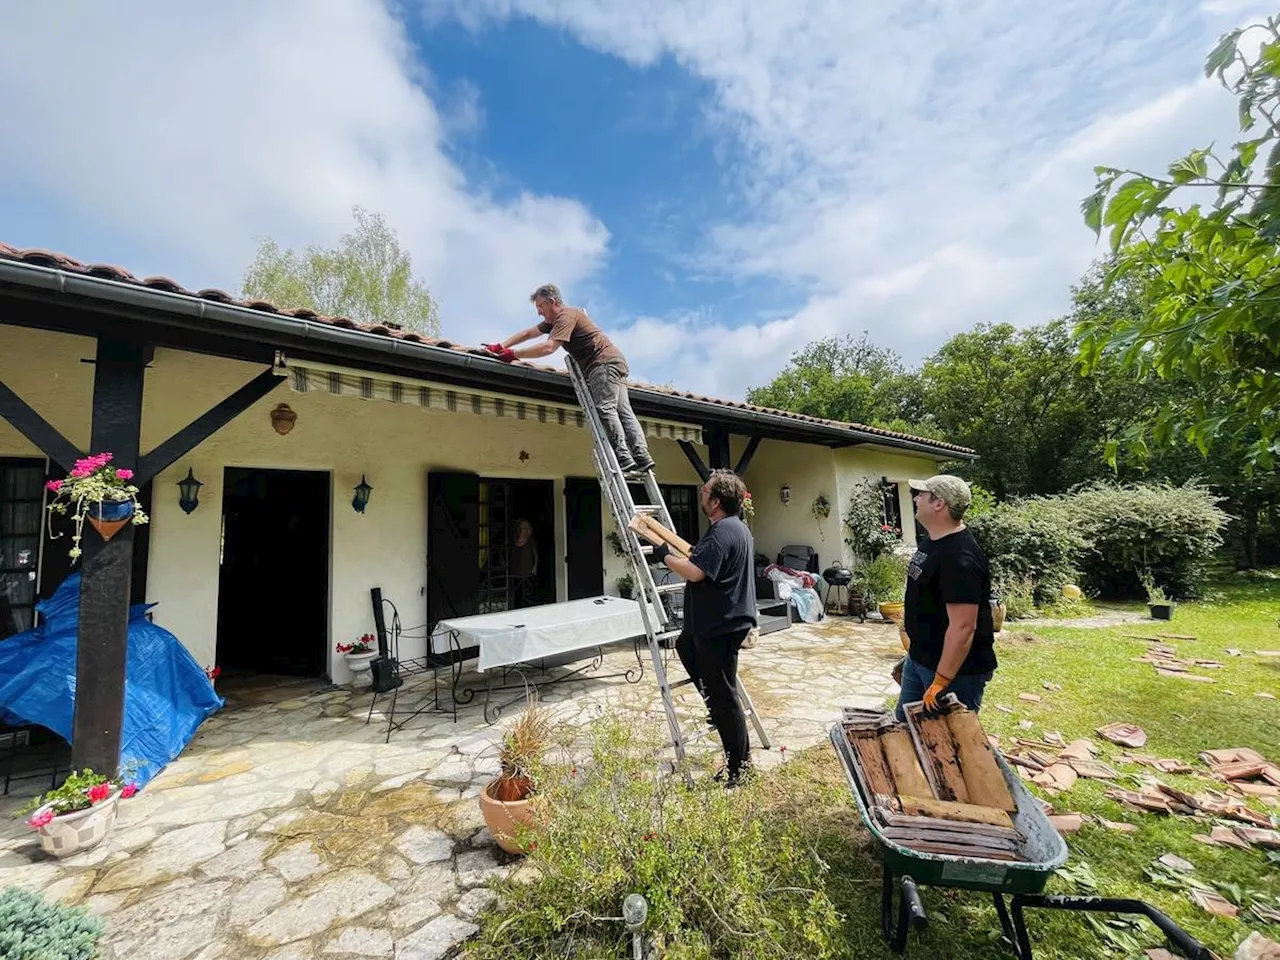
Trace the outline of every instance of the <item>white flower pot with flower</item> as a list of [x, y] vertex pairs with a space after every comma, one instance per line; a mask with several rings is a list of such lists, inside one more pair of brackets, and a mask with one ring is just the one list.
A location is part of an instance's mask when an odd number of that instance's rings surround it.
[[353, 676], [353, 683], [359, 683], [362, 678], [370, 669], [371, 661], [377, 656], [376, 639], [372, 634], [366, 634], [357, 641], [351, 644], [338, 644], [336, 650], [343, 654], [345, 663]]
[[64, 858], [94, 847], [109, 834], [115, 823], [119, 800], [131, 798], [138, 788], [132, 783], [122, 786], [118, 782], [87, 770], [70, 775], [63, 785], [46, 793], [32, 803], [36, 807], [27, 824], [38, 833], [43, 851], [55, 857]]
[[69, 554], [73, 561], [80, 557], [84, 523], [87, 519], [104, 541], [109, 541], [126, 524], [142, 525], [149, 521], [137, 498], [139, 489], [131, 483], [134, 476], [132, 469], [112, 467], [113, 453], [101, 453], [77, 460], [66, 479], [49, 481], [46, 486], [53, 496], [48, 505], [50, 512], [62, 515], [72, 514], [74, 522], [73, 544]]

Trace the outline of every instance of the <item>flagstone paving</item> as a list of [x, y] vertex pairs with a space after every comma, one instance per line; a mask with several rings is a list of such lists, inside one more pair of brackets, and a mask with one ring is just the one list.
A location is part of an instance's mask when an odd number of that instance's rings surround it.
[[[399, 960], [441, 960], [476, 930], [476, 919], [495, 899], [487, 881], [520, 869], [520, 861], [501, 852], [491, 841], [475, 798], [498, 770], [495, 743], [519, 705], [491, 727], [484, 719], [479, 698], [453, 715], [429, 710], [387, 739], [383, 696], [368, 723], [370, 693], [316, 682], [272, 679], [230, 687], [226, 708], [206, 722], [186, 751], [133, 799], [121, 802], [115, 830], [98, 848], [60, 861], [42, 854], [35, 835], [13, 816], [26, 797], [0, 797], [0, 888], [13, 885], [39, 891], [49, 899], [82, 906], [106, 919], [102, 960], [222, 960], [285, 960], [314, 957], [393, 957]], [[741, 655], [740, 674], [773, 741], [773, 750], [754, 752], [763, 768], [785, 761], [786, 753], [822, 742], [841, 705], [876, 707], [898, 689], [888, 673], [902, 653], [895, 626], [837, 618], [768, 635]], [[540, 698], [566, 720], [586, 724], [605, 707], [654, 713], [662, 708], [648, 662], [639, 684], [584, 675], [544, 690]], [[616, 646], [607, 653], [599, 674], [619, 673], [636, 664], [632, 650]], [[397, 712], [426, 699], [430, 677], [412, 679], [401, 689]], [[680, 712], [695, 723], [705, 713], [693, 689], [680, 689]], [[673, 656], [668, 667], [673, 680], [685, 675]]]

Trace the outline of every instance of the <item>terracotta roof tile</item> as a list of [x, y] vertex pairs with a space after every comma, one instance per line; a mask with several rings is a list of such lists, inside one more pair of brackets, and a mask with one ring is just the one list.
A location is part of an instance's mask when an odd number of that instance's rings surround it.
[[[140, 281], [126, 269], [112, 264], [85, 264], [59, 253], [34, 248], [22, 249], [0, 242], [0, 258], [87, 275], [110, 281], [141, 285], [167, 292], [299, 319], [445, 349], [487, 357], [488, 352], [479, 347], [457, 344], [449, 340], [430, 338], [416, 332], [390, 328], [383, 324], [362, 325], [347, 317], [324, 316], [306, 308], [282, 308], [262, 300], [238, 300], [224, 291], [212, 287], [191, 292], [167, 277], [149, 277]], [[798, 413], [756, 406], [745, 402], [719, 398], [633, 381], [631, 386], [642, 391], [781, 417], [799, 422], [857, 430], [892, 440], [921, 442], [939, 449], [972, 455], [973, 450], [957, 445], [856, 423], [829, 420]], [[524, 364], [537, 369], [565, 376], [565, 369], [541, 364]]]

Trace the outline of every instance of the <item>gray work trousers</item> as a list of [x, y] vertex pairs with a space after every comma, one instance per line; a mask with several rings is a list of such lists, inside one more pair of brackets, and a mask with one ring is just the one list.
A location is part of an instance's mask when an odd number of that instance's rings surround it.
[[649, 452], [643, 430], [631, 407], [623, 369], [617, 364], [607, 363], [593, 366], [587, 374], [587, 382], [605, 430], [621, 467], [625, 470], [634, 465], [645, 466], [652, 463], [653, 459]]

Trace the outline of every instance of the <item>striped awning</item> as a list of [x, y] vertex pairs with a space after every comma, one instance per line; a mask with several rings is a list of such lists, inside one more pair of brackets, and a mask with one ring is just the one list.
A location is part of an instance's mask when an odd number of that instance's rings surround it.
[[[586, 428], [585, 413], [576, 405], [521, 398], [499, 393], [306, 361], [291, 360], [283, 357], [277, 361], [276, 372], [287, 377], [291, 390], [299, 393], [322, 392], [334, 395], [412, 405], [427, 410], [511, 419]], [[640, 422], [647, 436], [703, 443], [701, 426], [676, 421], [640, 418]]]

